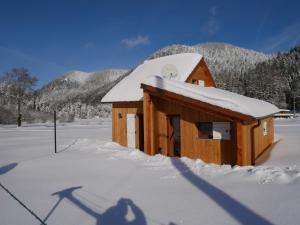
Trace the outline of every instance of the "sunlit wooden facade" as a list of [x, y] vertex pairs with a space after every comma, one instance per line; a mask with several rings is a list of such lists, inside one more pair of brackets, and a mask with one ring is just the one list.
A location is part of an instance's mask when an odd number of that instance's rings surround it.
[[[170, 92], [151, 87], [152, 86], [142, 85], [144, 92], [143, 101], [127, 102], [112, 102], [112, 140], [124, 146], [135, 148], [139, 149], [150, 155], [159, 154], [170, 156], [185, 156], [194, 159], [200, 159], [209, 163], [239, 165], [249, 165], [254, 164], [256, 159], [273, 143], [274, 137], [273, 116], [269, 114], [266, 118], [255, 119], [252, 117], [211, 105]], [[216, 87], [215, 82], [203, 58], [202, 59], [187, 78], [185, 82], [197, 85], [200, 83], [205, 86]], [[215, 128], [220, 131], [216, 135]]]

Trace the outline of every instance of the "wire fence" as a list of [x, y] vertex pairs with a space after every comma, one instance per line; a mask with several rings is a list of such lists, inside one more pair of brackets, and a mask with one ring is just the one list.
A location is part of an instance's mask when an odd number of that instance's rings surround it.
[[24, 208], [33, 216], [43, 225], [46, 225], [46, 223], [35, 213], [30, 209], [18, 198], [3, 185], [0, 183], [1, 188], [3, 189], [14, 199]]

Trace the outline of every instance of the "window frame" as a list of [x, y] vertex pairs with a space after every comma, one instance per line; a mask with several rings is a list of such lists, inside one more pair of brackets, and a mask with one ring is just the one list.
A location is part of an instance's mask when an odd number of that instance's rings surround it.
[[[232, 139], [232, 123], [230, 122], [211, 122], [213, 121], [208, 122], [204, 121], [206, 122], [197, 122], [195, 123], [198, 133], [197, 137], [198, 139], [207, 140], [226, 140], [231, 141]], [[226, 134], [221, 132], [221, 134], [220, 135], [220, 130], [215, 130], [215, 126], [216, 127], [221, 124], [228, 124], [228, 132], [226, 128]], [[207, 128], [204, 126], [209, 127], [207, 132]], [[201, 128], [201, 126], [202, 125], [205, 127]], [[204, 129], [204, 133], [203, 131]]]

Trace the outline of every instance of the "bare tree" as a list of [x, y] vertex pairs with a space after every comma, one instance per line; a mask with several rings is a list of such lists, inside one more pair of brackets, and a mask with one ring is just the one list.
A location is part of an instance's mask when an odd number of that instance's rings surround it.
[[13, 68], [12, 70], [8, 72], [3, 76], [1, 80], [2, 86], [2, 95], [16, 103], [17, 105], [18, 122], [18, 126], [21, 126], [22, 115], [21, 112], [21, 105], [25, 100], [30, 98], [32, 96], [33, 92], [33, 88], [37, 82], [37, 78], [33, 76], [31, 76], [29, 71], [25, 68]]

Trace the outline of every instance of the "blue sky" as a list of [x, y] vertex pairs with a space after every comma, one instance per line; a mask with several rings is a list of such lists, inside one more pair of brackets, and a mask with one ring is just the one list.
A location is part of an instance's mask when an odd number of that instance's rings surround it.
[[264, 52], [287, 51], [292, 47], [300, 42], [300, 1], [279, 0], [269, 1], [258, 0], [244, 1], [215, 1], [161, 0], [133, 1], [69, 0], [41, 0], [37, 1], [25, 0], [0, 0], [0, 75], [14, 67], [27, 67], [39, 80], [38, 87], [69, 70], [93, 71], [111, 68], [132, 68], [158, 49], [171, 44], [186, 44], [190, 45], [207, 42], [225, 42], [242, 47]]

